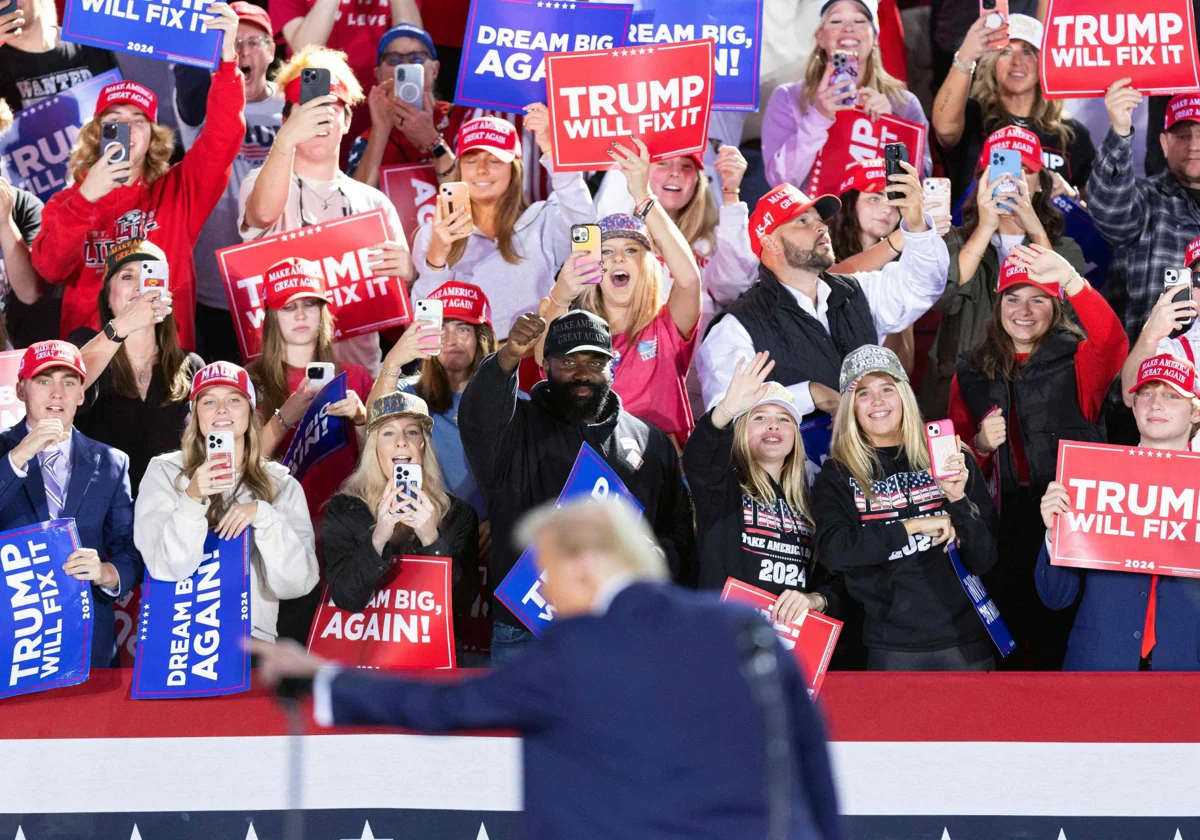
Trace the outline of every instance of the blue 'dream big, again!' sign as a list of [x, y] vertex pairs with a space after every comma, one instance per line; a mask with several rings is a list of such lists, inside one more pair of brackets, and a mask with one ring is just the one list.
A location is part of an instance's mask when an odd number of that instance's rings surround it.
[[44, 202], [66, 185], [71, 150], [83, 125], [92, 119], [99, 93], [105, 86], [123, 80], [118, 70], [109, 70], [54, 96], [37, 102], [18, 112], [12, 125], [0, 135], [0, 156], [3, 172], [12, 185], [31, 192]]
[[[540, 638], [553, 619], [554, 608], [540, 591], [545, 578], [537, 572], [532, 546], [524, 551], [495, 592], [497, 598], [536, 636]], [[570, 474], [556, 502], [556, 507], [570, 500], [589, 497], [599, 501], [619, 500], [631, 505], [640, 513], [645, 508], [628, 489], [604, 459], [585, 442], [581, 448]]]
[[217, 30], [205, 31], [202, 24], [213, 16], [206, 10], [213, 0], [68, 0], [63, 12], [62, 31], [63, 39], [103, 49], [149, 56], [159, 60], [213, 69], [217, 66], [221, 48], [222, 31]]
[[462, 54], [454, 103], [520, 113], [531, 103], [547, 101], [544, 56], [546, 52], [569, 52], [611, 48], [623, 45], [632, 9], [630, 5], [546, 0], [472, 0], [467, 28], [468, 36]]
[[347, 378], [344, 372], [325, 385], [306, 411], [281, 462], [298, 481], [302, 480], [313, 466], [349, 443], [349, 429], [346, 418], [329, 416], [328, 411], [330, 405], [347, 397]]
[[61, 569], [67, 557], [81, 546], [74, 520], [65, 518], [22, 527], [0, 533], [0, 571], [5, 579], [0, 604], [0, 698], [78, 684], [89, 677], [94, 608], [90, 584], [70, 577]]
[[247, 647], [251, 630], [249, 528], [235, 539], [222, 540], [211, 530], [205, 539], [201, 563], [192, 576], [173, 582], [157, 580], [147, 575], [144, 581], [131, 697], [135, 699], [161, 699], [217, 696], [245, 691], [250, 688], [250, 656]]
[[629, 46], [674, 43], [712, 38], [714, 42], [714, 78], [712, 110], [753, 111], [758, 109], [763, 0], [722, 0], [718, 3], [693, 0], [633, 0], [634, 10], [627, 40]]

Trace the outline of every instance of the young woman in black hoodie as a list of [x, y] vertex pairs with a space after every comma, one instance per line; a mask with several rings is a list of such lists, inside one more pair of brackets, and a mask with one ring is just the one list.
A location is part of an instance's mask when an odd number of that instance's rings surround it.
[[[325, 575], [334, 604], [343, 609], [359, 612], [366, 607], [380, 583], [389, 577], [401, 555], [451, 557], [452, 611], [456, 620], [467, 614], [477, 593], [478, 543], [478, 520], [473, 506], [445, 492], [442, 475], [431, 439], [432, 421], [425, 401], [413, 394], [393, 391], [373, 401], [368, 409], [367, 436], [357, 468], [327, 504], [321, 530]], [[401, 462], [422, 467], [422, 484], [415, 494], [397, 490], [393, 482], [393, 467]]]
[[739, 359], [725, 397], [699, 421], [683, 452], [683, 466], [693, 495], [700, 540], [700, 586], [719, 590], [730, 577], [778, 595], [772, 617], [784, 622], [796, 620], [809, 609], [827, 613], [837, 605], [837, 581], [814, 588], [813, 531], [806, 490], [805, 455], [799, 432], [800, 416], [790, 392], [778, 383], [765, 381], [775, 364], [764, 351], [749, 360]]
[[865, 615], [863, 635], [870, 670], [991, 670], [994, 666], [993, 646], [947, 555], [948, 544], [958, 540], [960, 556], [969, 573], [984, 574], [996, 563], [993, 503], [974, 460], [961, 453], [949, 459], [958, 476], [939, 481], [932, 478], [921, 416], [906, 374], [894, 352], [868, 344], [845, 357], [840, 376], [841, 397], [834, 424], [831, 452], [812, 488], [818, 562], [833, 573], [843, 573], [849, 595], [863, 604]]

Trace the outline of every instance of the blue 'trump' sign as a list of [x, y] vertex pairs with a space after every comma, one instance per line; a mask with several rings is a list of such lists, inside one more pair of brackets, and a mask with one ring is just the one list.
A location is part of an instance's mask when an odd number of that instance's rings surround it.
[[67, 557], [81, 546], [74, 519], [61, 519], [22, 527], [0, 533], [0, 566], [4, 579], [3, 596], [0, 600], [0, 698], [78, 684], [89, 677], [94, 607], [89, 583], [72, 578], [61, 569]]
[[281, 462], [298, 481], [302, 480], [310, 469], [323, 459], [349, 444], [349, 429], [347, 419], [328, 415], [330, 405], [347, 397], [347, 378], [344, 372], [325, 385], [306, 411], [300, 422]]
[[131, 697], [136, 700], [217, 696], [245, 691], [250, 688], [250, 655], [246, 647], [251, 633], [249, 528], [235, 539], [223, 540], [210, 530], [203, 546], [203, 560], [194, 574], [178, 582], [161, 581], [147, 576], [144, 583]]
[[13, 185], [33, 193], [44, 202], [66, 185], [71, 150], [83, 125], [92, 118], [100, 92], [105, 86], [123, 80], [118, 70], [109, 70], [54, 96], [41, 100], [18, 112], [14, 122], [0, 137], [0, 157], [3, 173]]
[[710, 38], [714, 40], [714, 86], [712, 110], [753, 111], [758, 109], [763, 0], [721, 0], [717, 2], [698, 2], [694, 0], [632, 0], [634, 7], [632, 22], [627, 40], [628, 45], [674, 43]]
[[544, 53], [607, 49], [623, 45], [632, 9], [629, 5], [537, 0], [472, 0], [455, 97], [456, 104], [520, 113], [528, 104], [546, 101]]
[[[543, 578], [539, 576], [534, 559], [534, 553], [532, 547], [525, 550], [495, 592], [496, 596], [539, 639], [553, 619], [554, 608], [540, 591]], [[585, 442], [581, 448], [571, 472], [556, 502], [556, 506], [573, 499], [589, 497], [599, 500], [619, 499], [631, 505], [640, 513], [645, 508], [628, 489], [604, 459]]]
[[213, 16], [206, 10], [213, 0], [68, 0], [63, 12], [62, 31], [63, 39], [104, 49], [148, 56], [164, 61], [215, 69], [218, 63], [221, 47], [222, 32], [218, 30], [204, 31], [202, 24]]

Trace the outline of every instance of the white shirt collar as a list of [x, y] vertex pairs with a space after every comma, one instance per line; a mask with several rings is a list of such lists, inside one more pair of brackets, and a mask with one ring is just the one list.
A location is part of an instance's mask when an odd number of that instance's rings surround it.
[[603, 615], [607, 613], [616, 597], [623, 591], [636, 581], [630, 573], [620, 572], [611, 576], [600, 585], [593, 600], [592, 611], [593, 615]]
[[822, 279], [818, 278], [816, 282], [817, 301], [815, 307], [810, 297], [799, 290], [781, 283], [793, 297], [799, 306], [811, 315], [819, 318], [827, 312], [829, 296], [831, 292], [830, 286]]

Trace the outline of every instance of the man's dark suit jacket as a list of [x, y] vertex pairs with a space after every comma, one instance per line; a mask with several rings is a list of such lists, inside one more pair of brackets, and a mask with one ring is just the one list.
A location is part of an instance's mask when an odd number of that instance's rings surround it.
[[[569, 618], [553, 624], [538, 644], [515, 665], [457, 684], [424, 683], [355, 670], [343, 670], [330, 682], [329, 699], [336, 724], [384, 724], [432, 732], [500, 728], [517, 730], [524, 737], [525, 833], [528, 838], [729, 840], [767, 837], [767, 755], [763, 716], [742, 673], [738, 637], [751, 612], [701, 594], [658, 584], [638, 583], [619, 592], [605, 615]], [[791, 840], [832, 840], [840, 837], [836, 799], [821, 725], [792, 657], [776, 644], [790, 727], [792, 753]]]
[[[140, 581], [144, 565], [133, 541], [133, 509], [128, 471], [128, 457], [122, 452], [97, 442], [74, 430], [71, 453], [71, 474], [61, 518], [75, 519], [82, 547], [96, 549], [102, 561], [114, 564], [120, 577], [119, 599]], [[22, 479], [13, 470], [8, 454], [26, 436], [26, 424], [22, 422], [0, 433], [0, 531], [48, 521], [49, 515], [39, 460], [35, 457], [26, 464], [27, 477]], [[92, 593], [94, 608], [91, 667], [109, 667], [113, 655], [114, 627], [113, 599], [93, 584]]]

